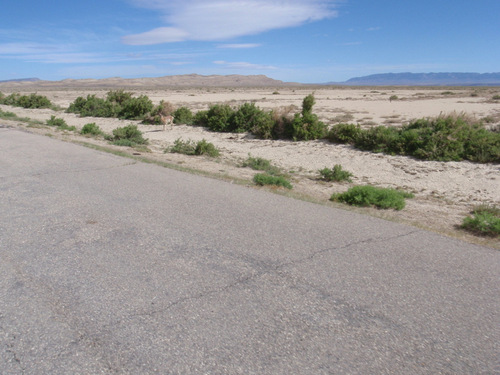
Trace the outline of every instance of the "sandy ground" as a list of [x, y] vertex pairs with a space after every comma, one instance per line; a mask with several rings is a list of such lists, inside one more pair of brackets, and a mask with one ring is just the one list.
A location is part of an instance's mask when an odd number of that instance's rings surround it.
[[[0, 105], [3, 111], [15, 112], [18, 116], [44, 121], [54, 115], [79, 128], [93, 121], [108, 134], [117, 127], [135, 123], [149, 140], [151, 153], [139, 152], [150, 158], [208, 172], [215, 175], [222, 175], [229, 179], [250, 180], [256, 171], [239, 166], [249, 155], [269, 159], [275, 165], [289, 173], [296, 193], [327, 204], [332, 193], [346, 191], [351, 185], [370, 184], [377, 186], [401, 188], [414, 193], [416, 197], [407, 201], [407, 207], [402, 211], [363, 209], [359, 211], [492, 246], [499, 247], [500, 241], [476, 238], [456, 229], [474, 205], [481, 204], [500, 205], [500, 164], [476, 164], [468, 162], [445, 162], [421, 161], [406, 157], [363, 152], [344, 145], [336, 145], [323, 141], [296, 142], [256, 139], [248, 134], [213, 133], [199, 127], [175, 125], [163, 132], [161, 126], [142, 125], [137, 122], [98, 118], [80, 118], [76, 115], [44, 109], [30, 110]], [[135, 95], [147, 95], [155, 104], [163, 100], [170, 102], [176, 107], [187, 106], [194, 112], [217, 103], [228, 103], [235, 106], [247, 102], [255, 102], [259, 107], [268, 109], [283, 106], [295, 106], [299, 112], [304, 97], [314, 91], [316, 102], [314, 112], [327, 124], [342, 122], [358, 123], [365, 127], [383, 124], [398, 126], [412, 119], [454, 113], [463, 113], [481, 119], [487, 118], [491, 127], [500, 124], [500, 103], [490, 98], [500, 93], [500, 88], [325, 88], [281, 88], [231, 88], [148, 90], [133, 90]], [[214, 159], [173, 154], [163, 152], [179, 138], [196, 141], [205, 139], [221, 149], [221, 157]], [[64, 109], [79, 96], [93, 94], [104, 97], [109, 90], [90, 91], [64, 90], [38, 90], [38, 94], [47, 96], [54, 103]], [[318, 180], [318, 170], [338, 164], [354, 174], [353, 183], [326, 183]], [[10, 125], [21, 126], [32, 131], [72, 140], [77, 138], [104, 145], [105, 141], [82, 137], [48, 128], [35, 128], [11, 121]], [[391, 95], [396, 95], [398, 100], [388, 100]], [[28, 94], [34, 91], [20, 92]]]

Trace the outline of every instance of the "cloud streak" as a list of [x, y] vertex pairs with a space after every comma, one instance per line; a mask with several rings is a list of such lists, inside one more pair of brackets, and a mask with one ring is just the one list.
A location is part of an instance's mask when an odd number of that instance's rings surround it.
[[270, 65], [252, 64], [254, 63], [244, 62], [235, 62], [217, 61], [212, 62], [217, 65], [219, 65], [229, 69], [240, 69], [261, 70], [271, 70], [278, 69], [275, 67]]
[[163, 15], [162, 19], [168, 25], [144, 32], [123, 37], [121, 42], [131, 45], [147, 45], [185, 41], [219, 41], [249, 35], [253, 35], [275, 29], [294, 27], [307, 23], [337, 16], [337, 12], [333, 8], [335, 2], [330, 0], [192, 0], [133, 0], [133, 3], [140, 7], [157, 10]]

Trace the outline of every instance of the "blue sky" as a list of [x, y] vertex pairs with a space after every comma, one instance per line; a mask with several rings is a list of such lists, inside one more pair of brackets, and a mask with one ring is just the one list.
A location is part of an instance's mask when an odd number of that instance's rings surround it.
[[185, 74], [263, 74], [276, 79], [293, 82], [316, 83], [346, 80], [353, 77], [387, 72], [500, 72], [500, 0], [97, 0], [75, 1], [5, 0], [2, 5], [2, 20], [0, 24], [0, 80], [34, 77], [47, 80], [118, 77], [130, 78]]

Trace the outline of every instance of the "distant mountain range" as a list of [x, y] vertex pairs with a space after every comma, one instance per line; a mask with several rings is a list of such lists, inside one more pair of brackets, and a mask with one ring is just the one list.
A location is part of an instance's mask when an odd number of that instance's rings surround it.
[[490, 85], [493, 86], [500, 85], [500, 73], [411, 73], [388, 73], [384, 74], [378, 74], [360, 77], [352, 78], [344, 82], [328, 84], [334, 84], [358, 86], [363, 86], [367, 85], [372, 86], [398, 85], [413, 86], [486, 86]]
[[41, 80], [38, 78], [22, 78], [20, 79], [2, 80], [0, 80], [0, 83], [15, 82], [36, 82]]
[[[294, 86], [307, 86], [307, 84], [291, 83], [273, 79], [263, 75], [209, 75], [187, 74], [150, 78], [123, 79], [119, 77], [102, 79], [67, 79], [59, 81], [46, 81], [35, 78], [16, 79], [0, 81], [0, 85], [4, 87], [47, 87], [103, 88], [140, 87], [271, 87]], [[344, 82], [328, 82], [323, 85], [362, 86], [500, 86], [500, 73], [385, 73], [352, 78]]]

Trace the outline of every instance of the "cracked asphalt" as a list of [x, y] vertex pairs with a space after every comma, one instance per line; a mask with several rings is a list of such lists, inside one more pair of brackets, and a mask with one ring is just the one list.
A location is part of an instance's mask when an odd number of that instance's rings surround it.
[[138, 162], [2, 126], [0, 136], [0, 374], [491, 374], [500, 374], [500, 331], [499, 309], [500, 254], [497, 250], [476, 246], [403, 225], [296, 200], [258, 190]]

